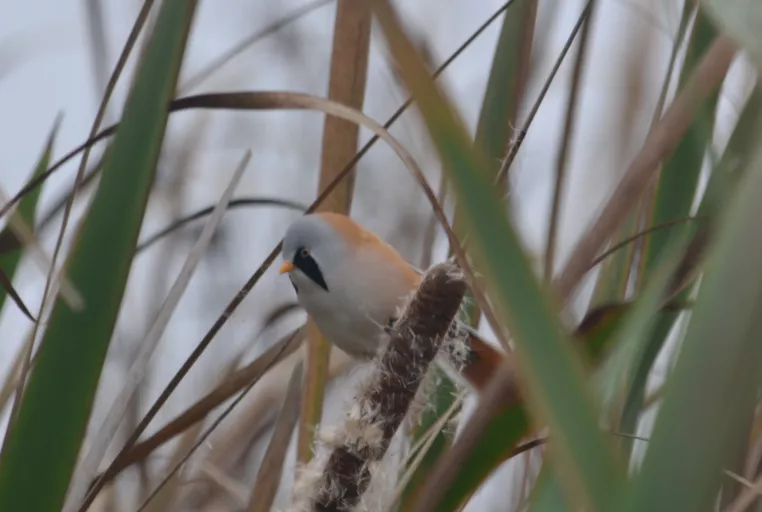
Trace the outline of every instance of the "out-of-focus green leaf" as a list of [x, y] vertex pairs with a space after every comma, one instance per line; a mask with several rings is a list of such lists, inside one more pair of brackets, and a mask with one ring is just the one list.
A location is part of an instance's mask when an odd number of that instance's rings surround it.
[[401, 28], [388, 2], [381, 0], [372, 0], [371, 4], [402, 76], [415, 99], [459, 201], [470, 237], [469, 245], [480, 270], [487, 278], [487, 290], [495, 305], [495, 310], [505, 322], [515, 342], [517, 359], [523, 371], [530, 402], [554, 434], [553, 451], [564, 478], [565, 489], [576, 503], [587, 503], [595, 509], [606, 510], [620, 491], [623, 469], [616, 464], [610, 444], [598, 427], [596, 411], [585, 382], [585, 371], [581, 360], [569, 343], [549, 299], [540, 286], [517, 235], [505, 215], [504, 208], [493, 186], [481, 153], [475, 151], [463, 125], [440, 90], [430, 79], [423, 63]]
[[[616, 419], [608, 428], [619, 429], [618, 421], [626, 392], [631, 386], [633, 366], [640, 360], [640, 356], [651, 337], [654, 325], [661, 318], [657, 313], [668, 292], [672, 277], [682, 260], [690, 239], [690, 233], [683, 231], [670, 240], [659, 258], [655, 271], [623, 321], [620, 329], [612, 336], [614, 340], [607, 340], [614, 349], [596, 375], [597, 386], [603, 409]], [[625, 453], [629, 453], [629, 445], [625, 444]]]
[[[742, 169], [747, 165], [750, 152], [756, 143], [762, 121], [762, 89], [758, 85], [753, 91], [742, 112], [720, 161], [711, 174], [697, 212], [699, 216], [709, 217], [708, 224], [700, 228], [696, 226], [687, 226], [694, 237], [699, 233], [699, 229], [712, 230], [713, 218], [725, 205], [728, 197], [738, 179]], [[679, 315], [677, 312], [667, 312], [657, 323], [650, 340], [646, 346], [640, 359], [637, 363], [620, 422], [620, 427], [623, 432], [630, 433], [634, 431], [642, 407], [647, 379], [653, 365]], [[687, 290], [677, 295], [675, 301], [682, 301], [688, 298], [691, 286]]]
[[119, 310], [164, 135], [168, 113], [167, 106], [174, 93], [176, 82], [196, 4], [194, 0], [164, 0], [157, 17], [154, 30], [148, 41], [124, 110], [124, 114], [106, 161], [100, 183], [66, 262], [68, 275], [82, 295], [85, 305], [83, 312], [74, 312], [60, 299], [55, 302], [16, 420], [8, 436], [0, 461], [0, 510], [53, 511], [61, 509], [83, 439], [105, 357]]
[[[650, 221], [647, 225], [656, 225], [676, 219], [688, 216], [696, 194], [698, 181], [703, 161], [711, 136], [714, 113], [719, 93], [718, 89], [704, 102], [695, 119], [685, 136], [662, 168], [657, 186], [653, 209]], [[712, 42], [716, 34], [712, 25], [700, 9], [696, 20], [680, 78], [680, 86], [682, 86]], [[638, 279], [644, 283], [655, 270], [657, 261], [668, 240], [679, 231], [691, 229], [691, 226], [684, 225], [669, 231], [656, 231], [646, 238], [644, 245], [642, 273]]]
[[[416, 428], [412, 438], [414, 443], [421, 441], [423, 435], [445, 415], [455, 401], [457, 389], [454, 383], [444, 372], [437, 368], [434, 375], [437, 385], [429, 397], [428, 406], [422, 415], [420, 424]], [[399, 508], [400, 512], [414, 512], [416, 491], [440, 456], [452, 443], [452, 433], [443, 430], [436, 433], [436, 437], [428, 448], [419, 465], [413, 473], [409, 482], [405, 488], [402, 495]], [[414, 454], [411, 453], [410, 460], [414, 460]]]
[[565, 502], [560, 483], [553, 469], [552, 461], [545, 461], [538, 477], [535, 487], [532, 491], [528, 510], [531, 512], [563, 512], [570, 510]]
[[[505, 157], [517, 120], [517, 114], [526, 86], [538, 0], [514, 0], [504, 14], [502, 27], [499, 35], [476, 130], [475, 143], [484, 154], [493, 176], [497, 175], [501, 160]], [[447, 433], [440, 431], [408, 484], [402, 499], [401, 510], [413, 510], [414, 500], [414, 491], [426, 477], [429, 470], [451, 442]], [[417, 435], [426, 432], [449, 408], [455, 399], [454, 384], [447, 375], [442, 374], [440, 384], [434, 395], [434, 408], [425, 412]], [[465, 322], [478, 328], [481, 313], [469, 290], [466, 300]], [[453, 229], [459, 237], [463, 237], [460, 209], [456, 204]]]
[[478, 148], [485, 156], [487, 164], [493, 176], [497, 174], [501, 161], [506, 154], [518, 121], [517, 115], [526, 87], [537, 8], [537, 0], [514, 0], [504, 16], [478, 121], [475, 139]]
[[762, 356], [762, 345], [758, 342], [762, 331], [760, 291], [762, 287], [762, 238], [748, 234], [756, 232], [762, 211], [762, 146], [756, 145], [747, 172], [742, 178], [733, 200], [717, 223], [716, 240], [710, 251], [708, 264], [679, 356], [662, 393], [662, 404], [653, 429], [641, 469], [624, 509], [634, 511], [663, 509], [701, 511], [715, 509], [716, 494], [723, 477], [722, 468], [729, 450], [746, 429], [743, 420], [755, 406], [760, 381], [758, 371]]
[[[447, 490], [437, 510], [441, 512], [457, 510], [499, 466], [513, 456], [516, 446], [520, 439], [529, 433], [529, 419], [524, 404], [516, 404], [499, 411], [489, 425], [476, 446], [460, 468], [458, 478]], [[581, 344], [583, 349], [595, 364], [607, 350], [610, 342], [630, 307], [628, 303], [611, 303], [591, 311], [579, 325], [575, 333], [575, 343]]]
[[708, 14], [717, 21], [724, 31], [736, 40], [754, 59], [760, 71], [762, 71], [762, 5], [756, 0], [702, 0], [701, 4], [706, 8]]
[[[21, 245], [9, 225], [7, 224], [0, 234], [0, 268], [5, 273], [9, 280], [13, 279], [23, 252]], [[32, 227], [36, 224], [36, 208], [41, 190], [41, 188], [37, 188], [21, 200], [17, 209], [12, 215], [16, 216]], [[55, 138], [61, 119], [57, 118], [33, 172], [30, 181], [37, 177], [46, 170], [49, 164]], [[0, 312], [3, 308], [7, 295], [6, 290], [0, 287]]]
[[[537, 0], [513, 0], [505, 13], [482, 103], [475, 138], [476, 146], [485, 156], [487, 166], [493, 178], [497, 176], [501, 163], [508, 151], [518, 120], [518, 111], [526, 89], [537, 10]], [[470, 325], [478, 327], [481, 313], [474, 301], [467, 301], [467, 317]], [[456, 204], [453, 229], [462, 241], [465, 234], [460, 208]], [[501, 183], [497, 185], [502, 191], [507, 188]], [[508, 176], [504, 175], [502, 181]]]

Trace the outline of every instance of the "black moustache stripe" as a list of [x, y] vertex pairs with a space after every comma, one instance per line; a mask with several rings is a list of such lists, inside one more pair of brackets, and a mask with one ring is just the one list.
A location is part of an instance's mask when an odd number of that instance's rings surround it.
[[311, 256], [303, 257], [301, 254], [301, 250], [297, 250], [296, 254], [293, 260], [293, 264], [297, 268], [311, 280], [326, 291], [329, 291], [327, 284], [319, 267], [315, 261]]

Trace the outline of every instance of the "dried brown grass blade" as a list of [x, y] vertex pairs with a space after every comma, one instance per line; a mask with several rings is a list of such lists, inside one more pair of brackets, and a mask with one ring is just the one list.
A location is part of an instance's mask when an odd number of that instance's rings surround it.
[[274, 432], [259, 468], [258, 474], [252, 490], [247, 509], [248, 512], [268, 512], [274, 500], [281, 478], [286, 453], [292, 433], [299, 417], [303, 371], [303, 363], [299, 362], [292, 372], [287, 389], [286, 395], [275, 424]]
[[[370, 12], [365, 2], [353, 0], [337, 0], [328, 96], [332, 100], [345, 104], [361, 111], [363, 105], [367, 78], [371, 20]], [[326, 339], [312, 320], [308, 318], [307, 361], [297, 445], [297, 459], [303, 463], [311, 458], [315, 432], [320, 424], [331, 348], [330, 340]], [[341, 171], [343, 164], [354, 156], [357, 150], [360, 125], [327, 115], [324, 122], [320, 177], [317, 190], [325, 188]], [[318, 210], [349, 214], [354, 187], [354, 173], [350, 173], [321, 204]]]
[[[641, 150], [601, 214], [579, 243], [565, 269], [553, 284], [563, 302], [569, 299], [577, 283], [587, 271], [593, 258], [634, 205], [653, 177], [658, 162], [675, 147], [689, 126], [702, 100], [722, 82], [735, 52], [735, 45], [727, 38], [720, 36], [704, 56], [700, 63], [661, 120], [652, 129]], [[430, 477], [432, 482], [450, 482], [464, 459], [479, 439], [495, 412], [506, 403], [521, 399], [517, 378], [517, 373], [510, 359], [506, 358], [481, 397], [480, 402], [452, 449], [445, 453]], [[439, 498], [441, 489], [428, 485], [417, 504], [421, 511], [430, 511]]]
[[676, 97], [659, 122], [654, 125], [645, 141], [641, 150], [632, 162], [624, 176], [597, 219], [576, 245], [568, 262], [554, 282], [554, 286], [563, 304], [570, 298], [577, 284], [585, 274], [595, 256], [635, 205], [655, 176], [659, 162], [675, 148], [691, 124], [703, 100], [721, 84], [736, 53], [736, 46], [730, 38], [720, 35], [715, 40], [687, 81], [684, 87]]
[[[290, 376], [295, 366], [305, 360], [306, 348], [303, 344], [298, 350], [281, 361], [263, 376], [249, 395], [246, 403], [240, 405], [234, 422], [230, 422], [216, 431], [211, 439], [212, 449], [204, 461], [215, 467], [231, 472], [244, 463], [244, 459], [254, 445], [261, 442], [264, 435], [275, 421], [279, 405], [283, 403]], [[329, 363], [329, 379], [333, 379], [355, 364], [355, 360], [339, 349], [333, 349]], [[214, 497], [208, 492], [202, 490], [194, 496], [194, 503], [200, 507]], [[248, 503], [249, 488], [246, 488], [241, 508]]]
[[[113, 125], [104, 129], [96, 135], [71, 150], [54, 163], [49, 169], [27, 184], [0, 208], [0, 217], [4, 216], [21, 198], [39, 186], [70, 160], [87, 148], [109, 137], [115, 133], [117, 126]], [[514, 0], [509, 0], [500, 7], [436, 69], [432, 76], [435, 80], [495, 21], [511, 6]], [[333, 190], [345, 176], [351, 172], [358, 161], [382, 138], [375, 134], [351, 160], [347, 163], [334, 181], [322, 191], [313, 204], [313, 208], [321, 203]], [[408, 98], [388, 119], [384, 124], [384, 128], [387, 129], [396, 122], [412, 103], [412, 99]], [[82, 184], [89, 178], [93, 178], [99, 169], [95, 169], [92, 173], [83, 179]], [[170, 111], [174, 111], [173, 104], [169, 104]], [[505, 164], [500, 170], [504, 173]], [[527, 130], [527, 123], [523, 128]], [[72, 194], [68, 193], [67, 198]]]
[[105, 484], [111, 480], [124, 469], [144, 459], [155, 450], [206, 417], [212, 410], [246, 386], [257, 382], [269, 368], [298, 349], [304, 337], [304, 333], [302, 329], [301, 332], [285, 337], [266, 350], [259, 358], [233, 373], [225, 382], [210, 392], [144, 441], [136, 444], [125, 454], [116, 458], [104, 473], [96, 477], [96, 481], [101, 481]]
[[[182, 459], [174, 466], [149, 495], [138, 509], [138, 512], [144, 510], [161, 491], [174, 477], [187, 461], [215, 430], [220, 424], [236, 407], [241, 402], [256, 383], [251, 381], [239, 394], [211, 424], [204, 431]], [[281, 357], [279, 353], [273, 362], [264, 371], [268, 371], [275, 362]], [[296, 336], [296, 331], [289, 340], [293, 340]]]

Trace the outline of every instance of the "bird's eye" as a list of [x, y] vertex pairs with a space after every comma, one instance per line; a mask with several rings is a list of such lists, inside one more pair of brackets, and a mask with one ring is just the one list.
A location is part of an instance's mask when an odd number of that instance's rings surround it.
[[303, 249], [300, 249], [299, 254], [300, 257], [305, 259], [309, 257], [310, 256], [310, 252], [309, 249], [305, 248], [301, 248]]

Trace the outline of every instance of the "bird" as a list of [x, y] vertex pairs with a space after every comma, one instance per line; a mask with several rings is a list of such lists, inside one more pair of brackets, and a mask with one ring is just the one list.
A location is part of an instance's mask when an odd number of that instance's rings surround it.
[[[362, 360], [370, 360], [379, 353], [383, 332], [393, 324], [400, 309], [419, 286], [423, 277], [391, 245], [344, 214], [329, 212], [318, 212], [301, 216], [288, 227], [282, 242], [280, 274], [287, 274], [296, 293], [298, 303], [312, 319], [324, 337], [351, 357]], [[457, 374], [475, 391], [483, 391], [503, 360], [504, 354], [484, 340], [472, 329], [459, 322], [458, 332], [462, 334], [467, 353], [458, 366]]]

